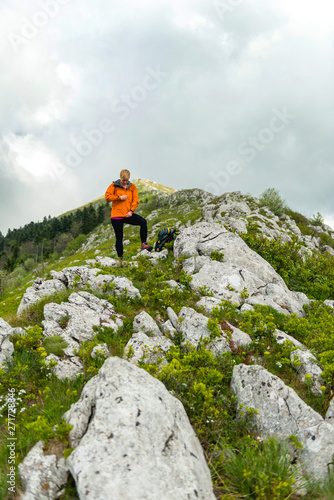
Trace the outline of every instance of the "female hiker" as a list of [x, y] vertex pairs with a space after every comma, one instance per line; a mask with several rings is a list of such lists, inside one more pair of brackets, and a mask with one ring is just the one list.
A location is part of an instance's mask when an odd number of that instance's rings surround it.
[[123, 257], [123, 224], [140, 225], [141, 250], [147, 249], [147, 250], [151, 251], [153, 247], [147, 244], [147, 223], [145, 218], [135, 213], [135, 211], [139, 204], [139, 198], [136, 186], [130, 182], [130, 172], [124, 168], [120, 173], [120, 178], [112, 183], [108, 188], [105, 194], [105, 197], [108, 202], [112, 202], [111, 218], [111, 222], [115, 232], [116, 240], [116, 249], [118, 257], [122, 259]]

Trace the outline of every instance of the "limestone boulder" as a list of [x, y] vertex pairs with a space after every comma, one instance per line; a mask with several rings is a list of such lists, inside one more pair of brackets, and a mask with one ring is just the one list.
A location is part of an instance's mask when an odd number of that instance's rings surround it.
[[334, 426], [327, 422], [298, 396], [293, 389], [285, 385], [283, 381], [260, 366], [254, 365], [249, 366], [241, 364], [234, 367], [231, 385], [232, 390], [237, 398], [238, 405], [244, 405], [240, 411], [244, 412], [246, 407], [258, 410], [252, 418], [258, 433], [263, 437], [274, 436], [281, 440], [287, 440], [293, 433], [304, 447], [300, 452], [300, 459], [306, 472], [317, 478], [324, 478], [327, 473], [327, 464], [332, 462], [334, 455]]
[[[229, 232], [223, 225], [204, 222], [182, 230], [174, 243], [174, 254], [177, 259], [183, 256], [187, 257], [184, 263], [184, 268], [187, 273], [192, 276], [191, 286], [195, 291], [200, 291], [204, 288], [213, 293], [215, 298], [227, 300], [241, 304], [246, 303], [250, 305], [258, 304], [269, 305], [281, 312], [286, 314], [295, 313], [300, 316], [303, 314], [303, 304], [309, 304], [308, 298], [303, 294], [290, 291], [283, 280], [276, 272], [271, 265], [258, 254], [249, 248], [245, 242], [236, 234]], [[213, 252], [219, 252], [223, 258], [219, 261], [210, 259]], [[245, 289], [249, 295], [246, 299], [241, 295]]]
[[193, 308], [187, 307], [182, 307], [179, 314], [179, 320], [180, 328], [185, 338], [185, 341], [197, 348], [200, 341], [205, 340], [209, 340], [211, 333], [207, 326], [208, 322], [208, 318], [202, 314], [197, 312]]
[[[16, 314], [20, 315], [25, 310], [46, 296], [49, 296], [60, 291], [75, 287], [79, 288], [85, 287], [89, 287], [93, 290], [100, 290], [105, 286], [110, 288], [110, 292], [116, 296], [124, 295], [130, 298], [141, 297], [139, 290], [135, 287], [129, 279], [124, 277], [104, 274], [101, 273], [100, 269], [86, 266], [71, 266], [73, 267], [64, 268], [61, 272], [51, 271], [52, 280], [45, 280], [41, 278], [37, 278], [32, 286], [28, 288], [24, 294]], [[98, 257], [101, 263], [106, 263], [103, 257]], [[113, 263], [107, 260], [110, 265], [114, 265]]]
[[61, 281], [57, 279], [45, 280], [41, 278], [37, 278], [32, 286], [27, 288], [26, 292], [25, 292], [18, 308], [17, 314], [20, 315], [27, 309], [40, 300], [44, 297], [49, 296], [61, 291], [66, 290], [65, 284]]
[[75, 481], [79, 498], [88, 500], [109, 498], [112, 491], [113, 498], [149, 500], [163, 499], [214, 500], [210, 473], [205, 460], [202, 449], [180, 401], [172, 396], [161, 382], [153, 378], [145, 371], [117, 357], [112, 357], [107, 359], [97, 375], [86, 384], [79, 399], [65, 415], [67, 423], [74, 426], [70, 433], [70, 445], [75, 448], [67, 460], [67, 464]]
[[161, 330], [167, 337], [171, 337], [174, 338], [177, 333], [177, 331], [173, 326], [170, 320], [169, 319], [161, 325]]
[[4, 320], [0, 316], [0, 369], [5, 369], [7, 365], [8, 361], [12, 359], [14, 351], [14, 344], [10, 341], [10, 337], [13, 333], [13, 328]]
[[109, 351], [108, 347], [106, 343], [96, 345], [92, 350], [91, 355], [92, 358], [97, 358], [102, 357], [104, 358], [109, 357], [110, 354]]
[[63, 269], [63, 273], [67, 282], [67, 286], [70, 287], [76, 286], [77, 287], [89, 286], [93, 290], [98, 290], [109, 285], [113, 294], [117, 296], [122, 295], [126, 295], [131, 298], [140, 297], [140, 292], [132, 283], [128, 278], [118, 276], [102, 274], [98, 268], [90, 268], [86, 266], [75, 266]]
[[181, 327], [178, 316], [177, 315], [173, 309], [174, 308], [168, 307], [167, 308], [167, 314], [170, 322], [172, 326], [176, 331], [180, 331]]
[[275, 338], [277, 343], [282, 345], [283, 344], [287, 341], [291, 342], [295, 348], [302, 350], [306, 350], [306, 347], [301, 343], [293, 337], [280, 330], [276, 329], [274, 333], [273, 334]]
[[46, 365], [51, 367], [51, 370], [54, 375], [61, 380], [70, 379], [68, 380], [73, 380], [79, 375], [84, 373], [84, 368], [83, 364], [81, 360], [78, 356], [74, 356], [64, 359], [57, 356], [53, 354], [49, 354], [45, 359]]
[[141, 313], [136, 316], [135, 317], [133, 323], [133, 328], [135, 332], [137, 332], [141, 331], [149, 335], [157, 336], [161, 336], [162, 334], [157, 324], [154, 320], [146, 311], [142, 311]]
[[44, 330], [44, 335], [49, 336], [59, 335], [68, 343], [68, 347], [64, 349], [66, 356], [74, 356], [81, 343], [87, 340], [91, 340], [95, 336], [94, 326], [105, 326], [110, 328], [116, 332], [123, 324], [122, 319], [117, 316], [113, 305], [106, 300], [100, 299], [90, 293], [81, 291], [70, 295], [67, 302], [62, 302], [61, 304], [49, 303], [44, 306], [44, 316], [45, 320], [42, 323]]
[[131, 338], [125, 346], [124, 351], [125, 358], [131, 363], [136, 364], [140, 361], [151, 364], [159, 362], [159, 359], [164, 357], [173, 345], [173, 342], [169, 339], [161, 335], [153, 337], [147, 335], [142, 331], [138, 331], [137, 333], [133, 334]]
[[301, 379], [305, 382], [307, 382], [307, 376], [311, 376], [309, 384], [310, 384], [310, 389], [313, 394], [318, 395], [322, 395], [321, 386], [325, 385], [324, 381], [321, 376], [323, 369], [319, 365], [318, 361], [315, 357], [309, 350], [305, 349], [297, 349], [291, 352], [290, 357], [291, 363], [298, 373]]
[[103, 267], [119, 267], [119, 261], [116, 259], [110, 257], [100, 256], [96, 256], [95, 258], [95, 262], [99, 264]]
[[325, 420], [333, 425], [334, 425], [334, 401], [333, 396], [330, 402], [329, 406], [326, 413]]
[[68, 472], [64, 458], [57, 460], [56, 455], [45, 455], [43, 451], [44, 441], [38, 441], [36, 445], [31, 449], [21, 464], [18, 466], [20, 478], [25, 492], [19, 497], [23, 500], [49, 500], [58, 499], [64, 492], [68, 477]]

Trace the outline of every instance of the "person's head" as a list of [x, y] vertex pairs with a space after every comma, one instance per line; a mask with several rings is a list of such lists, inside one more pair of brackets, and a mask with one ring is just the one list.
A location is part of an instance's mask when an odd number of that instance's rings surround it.
[[120, 181], [122, 185], [127, 185], [129, 181], [130, 177], [130, 173], [129, 170], [125, 169], [122, 169], [120, 173]]

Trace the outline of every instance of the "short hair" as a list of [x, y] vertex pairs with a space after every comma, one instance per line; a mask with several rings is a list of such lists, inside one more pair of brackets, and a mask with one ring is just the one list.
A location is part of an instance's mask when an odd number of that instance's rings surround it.
[[120, 175], [120, 179], [123, 180], [129, 180], [130, 176], [130, 171], [126, 169], [122, 169], [124, 170], [121, 170]]

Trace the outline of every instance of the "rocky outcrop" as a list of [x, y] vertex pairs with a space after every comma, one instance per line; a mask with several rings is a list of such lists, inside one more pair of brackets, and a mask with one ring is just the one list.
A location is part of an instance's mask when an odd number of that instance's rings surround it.
[[332, 398], [329, 404], [329, 406], [326, 413], [325, 420], [334, 425], [334, 400], [332, 395]]
[[274, 333], [273, 334], [278, 344], [283, 344], [286, 342], [291, 342], [292, 345], [298, 349], [302, 350], [302, 351], [306, 350], [306, 347], [301, 343], [293, 337], [280, 330], [276, 329]]
[[292, 351], [290, 355], [291, 364], [296, 370], [300, 376], [301, 380], [309, 384], [311, 392], [316, 395], [321, 395], [322, 393], [321, 387], [325, 385], [324, 381], [321, 376], [323, 369], [319, 365], [317, 360], [313, 354], [309, 350], [301, 349], [297, 349]]
[[[305, 294], [289, 291], [283, 280], [275, 271], [272, 266], [259, 255], [248, 247], [244, 241], [236, 234], [230, 232], [220, 224], [200, 223], [181, 231], [174, 244], [174, 254], [177, 259], [185, 255], [184, 270], [192, 276], [191, 287], [196, 290], [206, 290], [212, 292], [215, 298], [227, 300], [241, 305], [245, 303], [250, 305], [257, 304], [270, 305], [280, 312], [287, 314], [295, 313], [299, 316], [303, 314], [303, 304], [310, 304]], [[218, 252], [221, 261], [211, 259], [212, 252]]]
[[184, 343], [187, 343], [197, 348], [202, 341], [206, 348], [216, 355], [231, 351], [230, 343], [232, 342], [235, 346], [251, 344], [252, 340], [248, 334], [226, 323], [228, 334], [220, 327], [220, 337], [214, 337], [208, 326], [208, 318], [202, 314], [189, 307], [182, 307], [178, 317], [172, 309], [168, 308], [169, 321], [163, 325], [163, 330], [170, 333], [173, 339], [175, 332], [182, 332], [184, 339]]
[[137, 365], [139, 361], [151, 364], [154, 363], [158, 363], [161, 358], [162, 361], [165, 355], [173, 345], [173, 342], [169, 339], [161, 335], [153, 337], [146, 335], [142, 330], [132, 335], [124, 350], [125, 358], [132, 363]]
[[68, 471], [66, 467], [64, 458], [57, 460], [56, 454], [45, 455], [43, 451], [44, 441], [38, 441], [36, 445], [31, 449], [21, 464], [18, 465], [20, 478], [22, 482], [24, 490], [24, 494], [19, 497], [23, 500], [51, 500], [59, 498], [64, 492], [68, 476]]
[[12, 359], [14, 351], [14, 347], [12, 342], [10, 340], [10, 336], [13, 332], [13, 328], [5, 321], [0, 317], [0, 369], [5, 369], [7, 365], [8, 361]]
[[300, 452], [300, 459], [306, 471], [316, 478], [325, 477], [328, 471], [327, 464], [332, 463], [334, 455], [334, 427], [329, 423], [329, 419], [326, 421], [300, 398], [293, 389], [285, 385], [283, 381], [263, 368], [256, 365], [248, 366], [241, 364], [234, 367], [231, 387], [237, 398], [238, 404], [241, 412], [245, 412], [249, 407], [257, 410], [252, 419], [258, 433], [263, 437], [274, 436], [281, 440], [286, 440], [293, 434], [303, 446]]
[[44, 314], [45, 320], [42, 322], [44, 335], [50, 337], [57, 335], [61, 336], [66, 342], [67, 346], [64, 350], [66, 357], [65, 359], [60, 359], [53, 355], [47, 357], [45, 362], [53, 364], [58, 363], [52, 369], [53, 373], [60, 378], [73, 378], [83, 371], [83, 367], [80, 359], [76, 357], [76, 353], [79, 349], [81, 343], [88, 340], [92, 340], [95, 334], [94, 326], [106, 326], [116, 332], [123, 324], [122, 319], [115, 314], [114, 306], [106, 300], [100, 299], [90, 293], [81, 291], [83, 292], [74, 293], [69, 296], [68, 301], [60, 304], [52, 303], [44, 305]]
[[79, 374], [83, 374], [84, 370], [84, 367], [80, 357], [76, 356], [72, 356], [68, 358], [63, 359], [53, 354], [49, 354], [45, 359], [46, 366], [50, 366], [52, 372], [55, 376], [61, 380], [69, 379], [70, 380], [75, 379]]
[[47, 280], [41, 278], [37, 278], [32, 286], [28, 287], [20, 303], [17, 313], [20, 316], [24, 311], [44, 297], [49, 296], [61, 291], [66, 290], [65, 284], [57, 279]]
[[157, 324], [154, 320], [146, 311], [143, 311], [135, 317], [133, 323], [133, 328], [135, 332], [143, 332], [149, 335], [154, 335], [152, 336], [159, 335], [157, 336], [162, 335], [162, 334]]
[[153, 251], [151, 252], [147, 250], [140, 251], [138, 254], [131, 258], [134, 262], [135, 261], [140, 257], [144, 257], [148, 259], [151, 263], [151, 264], [155, 266], [158, 265], [158, 264], [160, 260], [164, 260], [166, 259], [168, 255], [168, 249], [164, 249], [160, 252], [155, 252]]
[[[99, 268], [92, 268], [85, 266], [74, 266], [66, 268], [59, 272], [55, 271], [50, 272], [53, 279], [49, 280], [45, 280], [41, 278], [37, 278], [32, 286], [27, 289], [20, 303], [17, 314], [20, 315], [29, 307], [43, 298], [65, 290], [68, 288], [81, 287], [88, 287], [93, 290], [100, 290], [105, 287], [109, 288], [110, 292], [116, 296], [124, 295], [130, 298], [140, 297], [140, 292], [132, 283], [128, 278], [102, 274]], [[104, 262], [101, 257], [101, 266]], [[106, 261], [111, 265], [110, 261]]]
[[236, 192], [226, 193], [206, 206], [203, 211], [203, 220], [209, 222], [218, 222], [224, 224], [224, 226], [240, 233], [247, 233], [249, 229], [253, 230], [257, 230], [258, 234], [270, 239], [276, 239], [280, 238], [283, 243], [292, 241], [292, 238], [296, 236], [305, 249], [300, 251], [301, 255], [311, 253], [315, 250], [328, 251], [332, 256], [334, 253], [333, 247], [326, 245], [322, 246], [321, 240], [317, 235], [321, 233], [333, 239], [334, 234], [332, 229], [328, 225], [315, 226], [310, 222], [307, 229], [314, 235], [303, 234], [295, 221], [287, 213], [277, 217], [268, 207], [262, 206], [257, 198], [243, 195], [240, 191]]
[[109, 497], [111, 491], [114, 498], [146, 500], [166, 499], [215, 500], [210, 475], [201, 447], [180, 401], [169, 394], [164, 385], [144, 371], [127, 362], [116, 357], [107, 359], [98, 374], [87, 383], [80, 398], [65, 415], [67, 423], [74, 426], [69, 435], [71, 444], [75, 449], [66, 461], [75, 480], [79, 499], [96, 500]]

